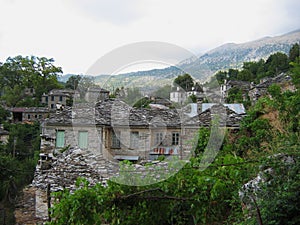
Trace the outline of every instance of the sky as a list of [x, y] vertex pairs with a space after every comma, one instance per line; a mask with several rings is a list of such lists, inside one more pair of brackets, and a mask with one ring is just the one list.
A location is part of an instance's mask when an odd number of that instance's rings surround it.
[[4, 62], [9, 57], [14, 57], [18, 55], [27, 56], [42, 56], [55, 59], [55, 66], [62, 67], [64, 74], [85, 74], [92, 65], [100, 58], [117, 48], [137, 42], [150, 41], [166, 42], [178, 46], [198, 55], [226, 43], [241, 43], [269, 36], [281, 35], [300, 28], [300, 0], [294, 0], [151, 0], [0, 0], [0, 62]]

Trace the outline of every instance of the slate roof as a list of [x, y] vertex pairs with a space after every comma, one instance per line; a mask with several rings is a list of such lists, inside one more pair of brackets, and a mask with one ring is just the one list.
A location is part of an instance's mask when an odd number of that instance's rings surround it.
[[[238, 114], [245, 114], [246, 112], [243, 104], [222, 104], [226, 107], [227, 107], [233, 111]], [[215, 105], [219, 104], [217, 103], [203, 103], [202, 105], [202, 109], [201, 111], [203, 112]]]
[[93, 105], [87, 103], [79, 105], [74, 108], [66, 107], [63, 111], [58, 111], [45, 121], [49, 125], [91, 125], [120, 127], [124, 126], [137, 127], [150, 127], [154, 128], [159, 127], [172, 127], [177, 128], [183, 126], [209, 126], [211, 122], [212, 114], [219, 114], [224, 117], [226, 112], [226, 123], [235, 128], [245, 114], [244, 106], [240, 104], [227, 104], [230, 106], [219, 104], [206, 105], [207, 107], [200, 114], [190, 113], [195, 110], [192, 106], [190, 109], [175, 110], [177, 109], [136, 109], [117, 99], [107, 99]]
[[31, 107], [27, 108], [23, 111], [26, 113], [48, 113], [49, 111], [49, 109], [45, 107]]
[[142, 127], [155, 126], [180, 126], [180, 115], [176, 110], [172, 109], [139, 109], [133, 108], [121, 101], [116, 99], [107, 99], [99, 102], [95, 105], [89, 104], [84, 104], [78, 105], [72, 109], [71, 107], [66, 107], [63, 111], [58, 111], [50, 116], [45, 122], [49, 125], [61, 124], [68, 125], [91, 125], [114, 126], [138, 126]]

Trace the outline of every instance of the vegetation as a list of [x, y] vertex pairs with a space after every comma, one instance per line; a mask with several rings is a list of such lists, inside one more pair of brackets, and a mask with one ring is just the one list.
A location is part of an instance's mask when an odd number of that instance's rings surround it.
[[9, 135], [8, 143], [0, 143], [0, 182], [1, 180], [0, 189], [0, 205], [5, 208], [6, 216], [6, 220], [7, 224], [14, 224], [13, 210], [19, 191], [21, 191], [24, 186], [30, 184], [32, 181], [39, 154], [40, 145], [39, 124], [10, 124], [5, 127], [10, 132]]
[[[2, 90], [3, 94], [1, 97], [5, 102], [7, 106], [13, 107], [18, 106], [36, 106], [40, 105], [40, 100], [43, 93], [48, 93], [52, 89], [58, 88], [62, 88], [62, 87], [57, 80], [57, 78], [62, 72], [61, 68], [53, 65], [54, 60], [43, 57], [33, 57], [35, 56], [27, 57], [17, 56], [13, 58], [9, 57], [2, 65], [0, 63], [0, 90]], [[26, 89], [30, 90], [27, 96], [25, 94]]]

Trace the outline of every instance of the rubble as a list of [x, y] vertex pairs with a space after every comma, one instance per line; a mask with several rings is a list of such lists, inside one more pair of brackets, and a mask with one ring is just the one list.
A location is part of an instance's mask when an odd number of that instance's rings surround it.
[[92, 186], [99, 182], [105, 185], [108, 178], [117, 173], [117, 165], [104, 159], [101, 155], [95, 155], [95, 153], [88, 151], [84, 151], [78, 148], [71, 148], [53, 158], [51, 166], [48, 170], [43, 170], [40, 166], [37, 167], [32, 185], [37, 188], [44, 190], [46, 190], [48, 183], [51, 187], [51, 192], [55, 192], [61, 190], [65, 187], [71, 190], [75, 190], [75, 183], [78, 177], [86, 178]]

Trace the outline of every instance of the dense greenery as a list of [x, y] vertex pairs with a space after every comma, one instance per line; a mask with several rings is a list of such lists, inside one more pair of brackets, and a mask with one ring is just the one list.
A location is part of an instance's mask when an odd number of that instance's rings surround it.
[[286, 73], [291, 68], [290, 63], [295, 61], [297, 56], [299, 58], [299, 50], [298, 52], [298, 56], [296, 51], [295, 51], [297, 44], [295, 44], [290, 51], [290, 57], [285, 54], [280, 52], [270, 55], [266, 61], [262, 59], [258, 61], [252, 62], [244, 62], [241, 70], [234, 69], [230, 69], [227, 71], [220, 71], [215, 74], [215, 76], [220, 83], [224, 83], [225, 79], [228, 81], [231, 80], [247, 81], [250, 82], [259, 83], [260, 79], [267, 77], [274, 77], [282, 73]]
[[[6, 124], [5, 127], [9, 132], [9, 136], [8, 143], [0, 143], [0, 205], [2, 209], [4, 208], [6, 224], [14, 224], [14, 220], [13, 209], [18, 195], [24, 186], [30, 184], [32, 181], [38, 158], [38, 155], [40, 147], [39, 124]], [[0, 221], [3, 222], [3, 217]]]
[[[43, 57], [33, 57], [35, 56], [27, 57], [17, 56], [13, 58], [9, 57], [2, 65], [0, 63], [0, 89], [3, 93], [1, 97], [5, 102], [6, 105], [11, 107], [20, 106], [39, 106], [40, 104], [41, 97], [44, 93], [48, 93], [51, 89], [60, 88], [62, 87], [57, 80], [57, 78], [62, 72], [61, 68], [53, 65], [54, 60]], [[26, 96], [26, 88], [29, 92]]]

